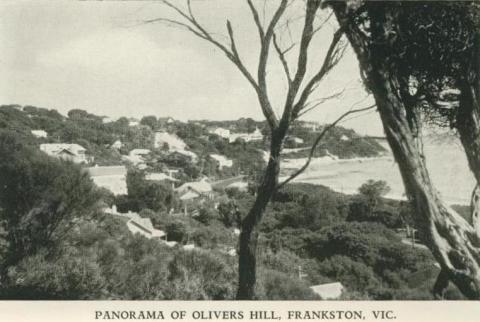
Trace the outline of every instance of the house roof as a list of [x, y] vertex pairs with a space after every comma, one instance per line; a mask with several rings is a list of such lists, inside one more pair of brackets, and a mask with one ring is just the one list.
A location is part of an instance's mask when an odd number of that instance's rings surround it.
[[194, 191], [188, 191], [180, 197], [180, 200], [189, 200], [194, 199], [200, 196], [200, 194]]
[[311, 290], [318, 295], [323, 299], [337, 299], [341, 296], [344, 289], [343, 285], [339, 282], [335, 282], [331, 283], [317, 285], [311, 286], [310, 287]]
[[91, 176], [117, 176], [126, 175], [127, 171], [126, 167], [122, 165], [123, 166], [100, 166], [86, 168]]
[[212, 187], [211, 184], [206, 181], [206, 179], [202, 179], [201, 181], [195, 182], [189, 182], [185, 183], [176, 189], [179, 193], [183, 193], [192, 190], [199, 193], [207, 193], [212, 191]]
[[147, 149], [134, 149], [129, 152], [129, 154], [130, 156], [135, 155], [145, 155], [151, 153], [151, 150]]
[[145, 175], [146, 180], [155, 181], [165, 181], [163, 180], [175, 182], [180, 181], [178, 180], [164, 173], [149, 173]]
[[57, 143], [45, 143], [47, 144], [42, 144], [40, 145], [40, 149], [48, 154], [58, 154], [67, 151], [73, 155], [77, 155], [81, 152], [85, 152], [86, 150], [85, 148], [77, 144]]

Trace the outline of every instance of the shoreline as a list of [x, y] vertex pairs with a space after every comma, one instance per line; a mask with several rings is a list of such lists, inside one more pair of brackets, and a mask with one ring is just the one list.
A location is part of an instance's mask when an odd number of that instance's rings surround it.
[[[391, 161], [392, 165], [396, 164], [392, 156], [389, 154], [376, 157], [363, 157], [348, 159], [336, 159], [328, 156], [312, 159], [311, 163], [308, 169], [298, 177], [293, 180], [292, 183], [303, 183], [326, 186], [334, 191], [348, 195], [354, 195], [358, 193], [358, 188], [365, 182], [370, 179], [377, 180], [385, 180], [383, 179], [371, 178], [365, 177], [362, 183], [356, 185], [353, 179], [351, 184], [346, 184], [334, 178], [342, 176], [341, 164], [350, 165], [364, 163], [369, 163], [385, 161]], [[282, 163], [282, 170], [287, 170], [287, 174], [282, 175], [279, 179], [280, 182], [285, 180], [293, 171], [298, 169], [305, 164], [307, 158], [300, 158], [296, 159], [285, 159]], [[392, 182], [388, 182], [392, 189], [384, 198], [402, 201], [407, 200], [404, 191], [403, 183], [392, 184]], [[446, 202], [451, 205], [470, 205], [470, 195], [466, 198], [459, 197], [447, 196], [440, 192]], [[327, 175], [320, 170], [315, 168], [319, 166], [326, 166], [331, 167], [336, 165], [340, 166]], [[351, 173], [346, 172], [346, 176]]]

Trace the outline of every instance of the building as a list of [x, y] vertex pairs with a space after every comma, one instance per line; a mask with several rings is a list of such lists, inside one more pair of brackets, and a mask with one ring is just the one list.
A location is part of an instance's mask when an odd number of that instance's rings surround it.
[[44, 152], [50, 156], [74, 162], [75, 163], [88, 163], [93, 161], [93, 158], [86, 155], [86, 149], [78, 144], [70, 144], [62, 143], [58, 144], [54, 143], [51, 144], [40, 144], [40, 150]]
[[115, 195], [128, 194], [127, 189], [126, 178], [127, 170], [125, 166], [97, 166], [95, 167], [91, 167], [87, 169], [92, 179], [97, 186], [104, 188], [110, 191]]
[[213, 192], [212, 185], [208, 183], [206, 178], [203, 179], [197, 182], [189, 182], [185, 183], [176, 189], [177, 193], [178, 193], [182, 195], [190, 191], [196, 192], [200, 195], [207, 195]]
[[315, 294], [319, 295], [322, 299], [327, 300], [339, 299], [343, 293], [344, 289], [343, 285], [339, 282], [333, 282], [335, 283], [319, 284], [321, 285], [310, 286], [310, 288]]
[[170, 125], [176, 122], [175, 121], [173, 118], [169, 117], [159, 117], [157, 120], [157, 124], [162, 128], [167, 128], [169, 124]]
[[32, 130], [31, 133], [37, 138], [47, 138], [48, 135], [46, 131], [42, 130]]
[[166, 239], [166, 235], [164, 231], [156, 229], [153, 226], [150, 218], [143, 218], [137, 213], [131, 212], [125, 213], [121, 213], [117, 212], [116, 206], [111, 207], [113, 208], [105, 209], [104, 212], [120, 218], [125, 219], [127, 227], [132, 234], [139, 234], [149, 239], [159, 239], [163, 240]]
[[112, 123], [118, 120], [117, 118], [107, 117], [109, 116], [105, 116], [103, 117], [102, 118], [102, 123], [105, 124]]
[[210, 130], [209, 128], [209, 133], [215, 134], [225, 139], [228, 139], [229, 141], [231, 133], [229, 129], [219, 128], [211, 128]]
[[171, 176], [164, 173], [147, 173], [145, 177], [146, 180], [151, 181], [159, 181], [157, 182], [163, 181], [170, 182], [173, 190], [175, 187], [175, 182], [178, 182], [179, 180], [172, 177]]
[[142, 169], [142, 165], [144, 165], [146, 156], [152, 152], [148, 149], [134, 149], [130, 151], [128, 156], [122, 156], [122, 159], [132, 163], [134, 165]]
[[110, 148], [118, 150], [122, 148], [123, 144], [120, 140], [116, 140], [110, 147]]
[[139, 126], [140, 123], [139, 120], [138, 120], [134, 118], [129, 118], [129, 126], [132, 127]]
[[259, 129], [257, 127], [253, 133], [235, 133], [231, 134], [229, 138], [229, 142], [231, 143], [237, 140], [237, 139], [241, 139], [245, 141], [246, 142], [263, 140], [263, 135]]
[[186, 150], [187, 144], [175, 134], [171, 134], [167, 132], [163, 131], [155, 132], [154, 143], [154, 147], [164, 149], [171, 153], [176, 152], [183, 155], [190, 157], [195, 162], [198, 158], [194, 152]]
[[233, 165], [233, 161], [229, 159], [228, 160], [225, 156], [217, 154], [210, 154], [210, 157], [218, 162], [220, 171], [223, 167], [232, 167]]

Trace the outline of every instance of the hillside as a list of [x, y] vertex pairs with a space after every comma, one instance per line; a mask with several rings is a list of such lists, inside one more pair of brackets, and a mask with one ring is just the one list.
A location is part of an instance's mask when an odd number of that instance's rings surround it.
[[[145, 116], [140, 121], [122, 117], [115, 120], [93, 114], [77, 109], [69, 111], [67, 116], [63, 116], [55, 110], [31, 106], [3, 105], [0, 109], [0, 129], [13, 129], [37, 143], [63, 143], [78, 144], [86, 149], [86, 154], [92, 157], [93, 161], [91, 165], [110, 166], [128, 163], [128, 154], [135, 149], [148, 149], [152, 152], [146, 162], [147, 167], [154, 171], [160, 171], [166, 167], [178, 169], [183, 173], [186, 179], [196, 179], [203, 175], [213, 178], [227, 178], [234, 175], [253, 174], [264, 165], [263, 151], [268, 150], [269, 138], [265, 122], [258, 122], [251, 119], [241, 119], [234, 121], [193, 121], [185, 123], [169, 118], [159, 118], [152, 116]], [[352, 130], [341, 127], [334, 127], [328, 134], [316, 150], [315, 156], [319, 157], [331, 154], [340, 158], [375, 157], [385, 150], [373, 140], [361, 137]], [[285, 145], [286, 150], [293, 148], [298, 151], [288, 153], [288, 158], [304, 157], [321, 129], [313, 130], [300, 124], [295, 125]], [[230, 134], [230, 138], [216, 134], [221, 130]]]

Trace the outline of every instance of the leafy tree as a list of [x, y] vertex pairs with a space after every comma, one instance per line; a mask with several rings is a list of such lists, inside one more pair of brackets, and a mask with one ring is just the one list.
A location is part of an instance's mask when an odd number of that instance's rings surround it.
[[152, 130], [156, 130], [157, 126], [157, 118], [154, 116], [145, 116], [140, 120], [140, 124], [147, 126], [149, 126]]
[[362, 184], [358, 190], [360, 194], [366, 197], [371, 207], [373, 208], [377, 205], [380, 200], [380, 198], [387, 194], [391, 190], [386, 181], [380, 180], [374, 181], [376, 180], [369, 179], [366, 183]]
[[[480, 49], [479, 24], [480, 8], [475, 1], [434, 3], [390, 1], [379, 4], [367, 1], [328, 1], [353, 48], [360, 63], [362, 76], [368, 89], [372, 91], [383, 123], [387, 139], [399, 166], [408, 196], [414, 206], [429, 246], [442, 268], [434, 288], [437, 297], [441, 298], [450, 280], [470, 299], [480, 299], [480, 279], [475, 272], [479, 271], [479, 247], [470, 247], [479, 237], [478, 215], [480, 188], [476, 188], [472, 200], [472, 216], [474, 224], [470, 224], [445, 204], [432, 184], [427, 169], [422, 142], [422, 110], [433, 111], [458, 130], [472, 173], [480, 183], [479, 150], [478, 136], [471, 133], [479, 133], [478, 117], [480, 109], [477, 98], [480, 91], [479, 55]], [[445, 97], [444, 93], [452, 90], [460, 92], [457, 103]]]

